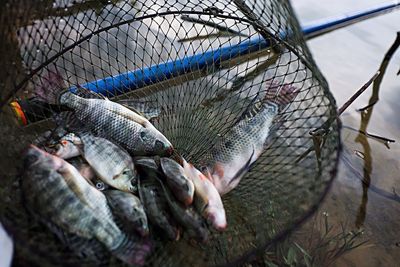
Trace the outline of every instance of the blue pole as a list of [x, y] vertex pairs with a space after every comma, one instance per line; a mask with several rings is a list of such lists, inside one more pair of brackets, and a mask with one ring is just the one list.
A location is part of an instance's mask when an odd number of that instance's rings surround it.
[[[132, 71], [86, 83], [81, 85], [83, 87], [106, 96], [114, 96], [125, 93], [150, 85], [176, 77], [196, 71], [203, 70], [210, 67], [218, 68], [223, 62], [248, 54], [267, 48], [270, 44], [266, 39], [255, 37], [247, 41], [231, 46], [225, 46], [217, 49], [175, 60]], [[397, 2], [387, 3], [367, 10], [355, 12], [351, 14], [336, 18], [326, 20], [321, 23], [304, 26], [302, 30], [306, 38], [310, 39], [357, 22], [386, 13], [400, 7], [400, 3], [396, 1]], [[77, 89], [74, 86], [69, 89], [73, 92]], [[285, 38], [286, 33], [282, 33], [281, 37]]]

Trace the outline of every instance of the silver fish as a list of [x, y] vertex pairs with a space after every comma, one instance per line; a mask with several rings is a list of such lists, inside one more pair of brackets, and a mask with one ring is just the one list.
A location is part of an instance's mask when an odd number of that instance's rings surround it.
[[148, 240], [136, 240], [128, 236], [120, 230], [114, 221], [111, 212], [108, 207], [106, 198], [102, 193], [91, 186], [86, 181], [72, 165], [61, 159], [45, 152], [32, 145], [26, 151], [24, 162], [25, 171], [21, 186], [25, 202], [28, 207], [39, 216], [44, 219], [55, 225], [67, 233], [72, 234], [87, 240], [95, 239], [102, 244], [114, 255], [123, 261], [129, 264], [133, 264], [144, 265], [146, 256], [151, 252], [151, 246]]
[[69, 133], [67, 134], [61, 138], [56, 146], [56, 152], [53, 154], [59, 157], [64, 159], [68, 159], [79, 156], [81, 154], [80, 149], [82, 145], [82, 143], [79, 137], [78, 137], [73, 133]]
[[147, 217], [142, 204], [138, 197], [130, 193], [117, 190], [108, 190], [104, 191], [105, 196], [106, 195], [109, 205], [116, 216], [122, 220], [127, 229], [133, 229], [138, 232], [142, 236], [148, 236], [149, 232]]
[[193, 202], [194, 190], [194, 185], [192, 181], [188, 178], [182, 166], [178, 164], [175, 160], [168, 158], [161, 158], [160, 163], [162, 170], [166, 178], [166, 182], [176, 198], [187, 206], [188, 206]]
[[215, 228], [220, 231], [224, 230], [227, 225], [225, 212], [221, 198], [217, 190], [209, 179], [202, 173], [191, 164], [183, 160], [183, 166], [185, 171], [194, 184], [195, 190], [195, 198], [194, 202], [198, 207], [199, 210], [206, 219], [210, 221]]
[[134, 155], [170, 155], [173, 150], [172, 145], [165, 136], [156, 129], [147, 119], [130, 109], [122, 105], [106, 99], [85, 99], [67, 91], [60, 95], [59, 104], [66, 106], [74, 111], [74, 116], [82, 123], [97, 135], [104, 137], [115, 142], [125, 148], [126, 150]]
[[254, 103], [242, 116], [238, 121], [217, 143], [211, 150], [209, 154], [205, 156], [209, 160], [204, 164], [207, 170], [205, 173], [213, 183], [217, 189], [220, 195], [224, 195], [236, 187], [244, 175], [261, 154], [264, 149], [264, 145], [270, 132], [275, 116], [289, 103], [293, 100], [297, 93], [294, 87], [271, 85], [264, 100]]
[[92, 168], [100, 179], [105, 183], [115, 188], [128, 192], [137, 192], [137, 173], [131, 156], [123, 149], [105, 138], [96, 137], [89, 133], [79, 134], [82, 144], [82, 155]]

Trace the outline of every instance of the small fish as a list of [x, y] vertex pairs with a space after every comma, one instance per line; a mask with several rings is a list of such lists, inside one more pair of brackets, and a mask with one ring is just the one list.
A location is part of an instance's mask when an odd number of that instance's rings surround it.
[[138, 232], [142, 236], [148, 236], [149, 232], [147, 217], [142, 204], [138, 197], [130, 193], [117, 190], [108, 190], [103, 192], [106, 195], [109, 205], [116, 216], [121, 219], [126, 226], [127, 229], [133, 229]]
[[170, 216], [168, 210], [168, 204], [162, 191], [156, 179], [159, 179], [155, 176], [160, 175], [157, 165], [152, 158], [140, 159], [139, 164], [136, 160], [137, 167], [140, 172], [139, 179], [139, 194], [145, 208], [146, 213], [150, 222], [160, 228], [169, 240], [179, 240], [180, 236], [180, 231], [174, 220]]
[[79, 137], [78, 137], [73, 133], [69, 133], [67, 134], [61, 138], [56, 146], [56, 152], [53, 154], [63, 159], [68, 159], [79, 156], [81, 153], [81, 149], [82, 143]]
[[182, 166], [178, 164], [175, 160], [168, 158], [161, 158], [160, 161], [161, 168], [163, 172], [166, 177], [166, 182], [176, 198], [187, 206], [188, 206], [193, 202], [194, 190], [194, 185], [192, 181], [188, 178]]
[[176, 221], [186, 229], [191, 237], [194, 237], [202, 242], [206, 242], [208, 238], [208, 230], [204, 224], [203, 220], [192, 207], [184, 207], [177, 202], [175, 200], [169, 189], [165, 187], [161, 179], [157, 179], [163, 191], [172, 213]]
[[255, 103], [239, 118], [237, 122], [216, 144], [205, 157], [208, 159], [204, 165], [206, 166], [206, 174], [216, 187], [221, 196], [229, 192], [237, 186], [244, 175], [263, 152], [265, 143], [270, 133], [274, 118], [282, 110], [297, 96], [297, 92], [294, 87], [285, 85], [280, 87], [272, 82], [263, 101], [259, 101]]
[[89, 164], [93, 169], [99, 178], [105, 183], [113, 187], [123, 191], [137, 193], [137, 173], [132, 158], [126, 151], [110, 141], [104, 138], [96, 137], [89, 133], [82, 133], [79, 134], [82, 145], [82, 156]]
[[31, 145], [25, 154], [24, 159], [24, 169], [25, 171], [21, 186], [24, 200], [29, 209], [43, 220], [55, 225], [67, 233], [78, 237], [85, 240], [96, 240], [102, 244], [116, 257], [129, 264], [144, 265], [146, 256], [151, 252], [151, 245], [148, 240], [143, 240], [128, 236], [120, 230], [115, 223], [105, 197], [101, 192], [93, 188], [79, 173], [74, 167], [62, 159], [47, 153]]
[[224, 230], [227, 225], [225, 212], [221, 198], [217, 190], [208, 178], [191, 164], [183, 160], [183, 166], [185, 171], [194, 184], [195, 190], [195, 198], [194, 202], [198, 207], [199, 210], [206, 219], [210, 221], [215, 228], [220, 231]]

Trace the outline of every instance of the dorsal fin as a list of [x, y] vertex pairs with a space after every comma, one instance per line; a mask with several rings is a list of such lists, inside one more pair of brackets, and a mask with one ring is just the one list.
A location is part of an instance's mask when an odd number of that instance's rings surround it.
[[249, 104], [249, 105], [246, 109], [238, 118], [235, 123], [236, 124], [244, 120], [248, 120], [252, 118], [259, 113], [262, 108], [263, 108], [263, 104], [262, 101], [258, 100], [258, 101]]
[[92, 99], [99, 99], [108, 100], [106, 97], [100, 94], [86, 88], [81, 86], [81, 85], [78, 84], [74, 87], [76, 88], [71, 89], [70, 91], [79, 96], [83, 98]]
[[125, 99], [116, 101], [118, 103], [135, 112], [149, 120], [155, 118], [156, 118], [160, 115], [161, 111], [162, 110], [158, 107], [157, 107], [150, 101], [143, 100], [139, 99]]

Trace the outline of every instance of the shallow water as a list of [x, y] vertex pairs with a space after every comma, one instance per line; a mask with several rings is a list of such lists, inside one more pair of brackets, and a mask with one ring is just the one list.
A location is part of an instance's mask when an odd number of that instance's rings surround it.
[[[400, 259], [400, 197], [395, 193], [400, 191], [399, 160], [400, 144], [400, 121], [398, 117], [400, 110], [399, 76], [395, 76], [400, 67], [400, 48], [392, 58], [383, 77], [379, 93], [379, 100], [375, 106], [366, 113], [362, 114], [356, 110], [367, 105], [372, 93], [372, 86], [351, 105], [341, 117], [344, 126], [342, 131], [343, 151], [340, 162], [338, 176], [320, 209], [329, 213], [331, 222], [346, 223], [349, 229], [365, 229], [364, 240], [370, 240], [367, 245], [352, 251], [335, 262], [335, 266], [398, 266]], [[368, 20], [327, 34], [307, 42], [317, 64], [327, 80], [339, 107], [378, 70], [384, 56], [396, 37], [396, 32], [400, 30], [400, 10]], [[353, 0], [336, 0], [333, 5], [325, 1], [309, 0], [291, 1], [303, 25], [314, 20], [330, 17], [373, 6], [383, 2], [378, 0], [359, 1]], [[385, 143], [358, 133], [358, 129], [365, 129], [369, 133], [396, 140], [387, 146]]]

